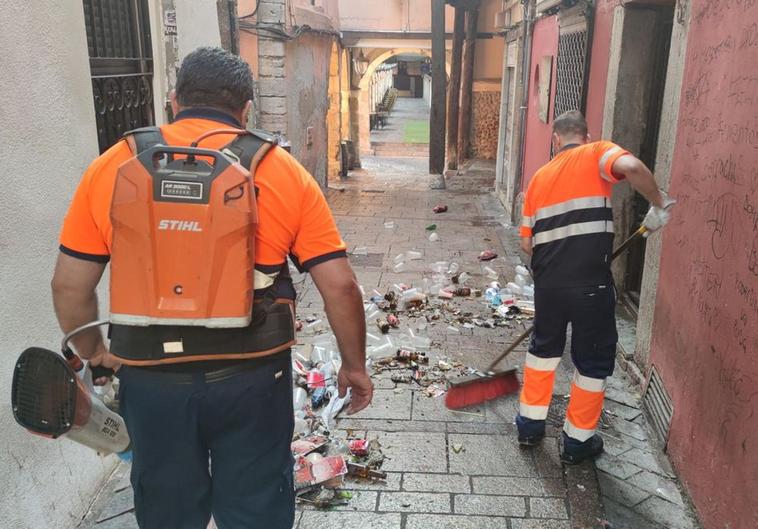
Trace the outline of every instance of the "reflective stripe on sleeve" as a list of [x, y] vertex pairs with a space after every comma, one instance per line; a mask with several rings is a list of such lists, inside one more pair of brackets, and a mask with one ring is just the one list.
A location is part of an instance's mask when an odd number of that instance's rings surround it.
[[523, 417], [528, 418], [534, 420], [544, 420], [547, 418], [549, 406], [531, 405], [520, 402], [519, 407], [519, 414]]
[[575, 210], [605, 207], [611, 207], [610, 200], [604, 196], [590, 196], [569, 200], [549, 206], [543, 207], [537, 210], [533, 218], [531, 226], [533, 226], [534, 222], [543, 219], [557, 215], [564, 214]]
[[605, 180], [612, 183], [616, 182], [617, 180], [607, 173], [605, 169], [605, 165], [612, 156], [622, 150], [620, 147], [616, 146], [609, 149], [604, 153], [600, 159], [599, 164], [599, 168], [601, 177]]
[[561, 357], [551, 358], [544, 358], [538, 357], [530, 353], [527, 353], [525, 363], [525, 367], [541, 371], [555, 371], [561, 361]]
[[566, 419], [564, 423], [564, 431], [568, 436], [581, 442], [587, 441], [589, 439], [594, 435], [596, 429], [584, 429], [577, 427], [571, 423], [570, 419]]
[[594, 392], [604, 392], [606, 385], [606, 379], [604, 378], [601, 379], [588, 377], [582, 375], [577, 371], [575, 371], [574, 377], [573, 381], [576, 386], [587, 391]]
[[522, 227], [532, 228], [534, 226], [535, 218], [534, 216], [528, 216], [524, 215], [522, 219]]
[[601, 220], [602, 221], [594, 221], [572, 224], [538, 233], [534, 235], [534, 245], [543, 244], [573, 236], [598, 233], [614, 233], [613, 222]]

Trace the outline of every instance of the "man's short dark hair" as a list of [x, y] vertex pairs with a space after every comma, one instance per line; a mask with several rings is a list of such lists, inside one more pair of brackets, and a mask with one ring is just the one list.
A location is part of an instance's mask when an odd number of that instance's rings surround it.
[[253, 98], [253, 79], [249, 65], [239, 57], [218, 47], [202, 47], [195, 50], [185, 57], [177, 74], [176, 89], [177, 102], [183, 107], [209, 107], [236, 113], [241, 111], [247, 102]]
[[553, 127], [553, 132], [561, 136], [576, 136], [587, 137], [588, 129], [587, 123], [582, 113], [576, 110], [572, 110], [562, 114], [554, 120]]

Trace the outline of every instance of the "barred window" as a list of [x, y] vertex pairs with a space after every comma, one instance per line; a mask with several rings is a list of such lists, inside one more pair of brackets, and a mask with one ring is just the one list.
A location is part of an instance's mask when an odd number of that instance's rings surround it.
[[154, 124], [153, 95], [153, 70], [152, 47], [149, 24], [148, 0], [83, 0], [83, 6], [90, 62], [91, 77], [100, 152], [104, 152], [128, 130]]
[[560, 35], [559, 40], [556, 73], [557, 79], [554, 109], [554, 118], [567, 111], [574, 110], [580, 110], [583, 88], [587, 32], [585, 30]]

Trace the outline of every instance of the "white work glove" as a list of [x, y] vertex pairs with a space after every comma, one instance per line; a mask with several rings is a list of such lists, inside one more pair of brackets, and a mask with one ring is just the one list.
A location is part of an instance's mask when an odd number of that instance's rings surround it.
[[671, 217], [671, 208], [676, 202], [676, 200], [669, 198], [664, 191], [660, 191], [663, 201], [663, 207], [651, 206], [644, 219], [642, 224], [647, 230], [642, 236], [647, 237], [652, 233], [662, 228], [668, 223]]

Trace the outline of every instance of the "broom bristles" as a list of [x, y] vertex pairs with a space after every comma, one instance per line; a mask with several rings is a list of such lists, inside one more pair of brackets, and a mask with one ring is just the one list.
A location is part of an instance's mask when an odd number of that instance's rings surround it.
[[520, 383], [515, 373], [511, 373], [505, 376], [486, 378], [473, 383], [458, 387], [451, 387], [446, 394], [445, 402], [447, 409], [459, 409], [478, 404], [517, 392], [520, 388]]

